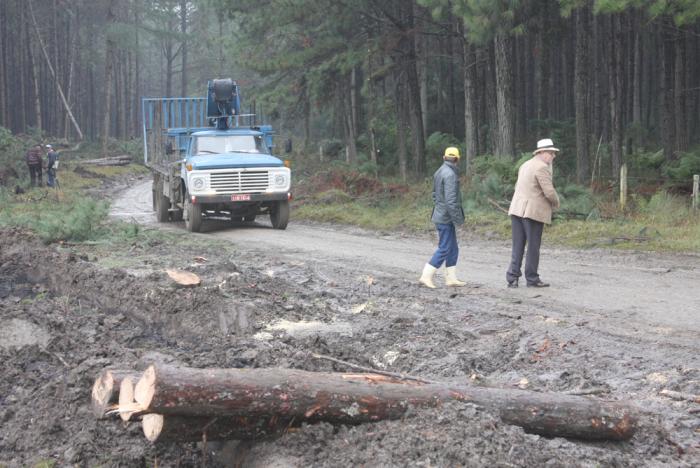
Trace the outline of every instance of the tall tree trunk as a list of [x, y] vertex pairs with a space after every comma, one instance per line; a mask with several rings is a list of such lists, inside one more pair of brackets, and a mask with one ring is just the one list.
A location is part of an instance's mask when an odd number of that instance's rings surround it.
[[[6, 47], [7, 25], [6, 21], [0, 21], [0, 126], [3, 127], [10, 128], [10, 123], [8, 117], [8, 93], [6, 76], [7, 78], [7, 55], [8, 55]], [[7, 12], [8, 6], [7, 2], [0, 2], [0, 17], [7, 18]]]
[[613, 15], [610, 17], [609, 40], [608, 44], [610, 48], [609, 56], [609, 83], [611, 131], [611, 143], [612, 177], [615, 179], [619, 178], [619, 173], [622, 162], [622, 126], [621, 122], [622, 102], [622, 72], [621, 68], [622, 48], [620, 37], [620, 19], [619, 15]]
[[174, 60], [173, 51], [173, 41], [169, 36], [166, 40], [166, 44], [164, 48], [165, 54], [165, 63], [166, 67], [165, 71], [166, 91], [166, 97], [173, 97], [173, 64]]
[[659, 90], [658, 95], [659, 115], [661, 134], [661, 140], [664, 151], [665, 159], [668, 161], [675, 159], [676, 155], [674, 149], [675, 138], [674, 133], [675, 128], [672, 110], [673, 96], [672, 84], [673, 80], [673, 48], [663, 23], [659, 24], [659, 44], [658, 55], [659, 65], [658, 69], [659, 73]]
[[406, 137], [406, 125], [405, 116], [408, 108], [406, 93], [402, 78], [398, 77], [396, 81], [397, 85], [395, 94], [396, 110], [397, 140], [399, 168], [399, 172], [403, 183], [407, 183], [407, 160]]
[[29, 29], [28, 26], [25, 30], [25, 39], [27, 46], [27, 50], [30, 60], [32, 81], [34, 93], [34, 111], [36, 128], [41, 132], [43, 128], [42, 123], [42, 116], [41, 95], [39, 85], [40, 80], [39, 77], [39, 71], [36, 59], [35, 54], [32, 50], [32, 43], [29, 33]]
[[20, 76], [19, 83], [19, 99], [15, 99], [15, 107], [18, 111], [19, 116], [17, 128], [21, 131], [25, 131], [28, 124], [28, 115], [27, 100], [29, 96], [29, 92], [27, 83], [31, 79], [28, 71], [29, 67], [27, 64], [28, 57], [27, 52], [28, 43], [22, 40], [24, 37], [24, 30], [26, 26], [25, 10], [23, 7], [24, 3], [23, 0], [17, 0], [15, 7], [16, 11], [20, 11], [20, 23], [18, 29], [18, 33], [19, 41], [14, 41], [17, 43], [17, 53], [19, 65], [16, 69], [17, 75]]
[[685, 81], [685, 45], [684, 38], [680, 37], [676, 34], [673, 42], [674, 52], [674, 74], [673, 97], [673, 112], [675, 123], [675, 130], [674, 134], [675, 138], [675, 152], [685, 152], [688, 148], [688, 143], [686, 131], [686, 126], [687, 118], [685, 114], [685, 102], [687, 94], [687, 87]]
[[417, 74], [419, 82], [420, 96], [421, 119], [424, 138], [427, 138], [428, 118], [428, 66], [429, 54], [427, 53], [428, 39], [426, 36], [415, 34], [414, 37], [417, 54]]
[[[111, 36], [108, 33], [106, 37], [105, 58], [104, 98], [103, 99], [104, 111], [102, 133], [102, 140], [101, 151], [103, 156], [107, 155], [108, 140], [110, 134], [113, 92], [113, 65], [115, 53], [115, 44]], [[109, 3], [107, 18], [107, 24], [108, 26], [114, 23], [116, 19], [116, 12], [119, 6], [119, 1], [115, 0]]]
[[358, 71], [358, 67], [354, 66], [350, 73], [349, 95], [350, 97], [350, 113], [352, 128], [352, 137], [355, 142], [359, 134], [359, 125], [360, 103], [358, 88], [358, 81], [357, 77]]
[[491, 154], [497, 154], [498, 140], [498, 128], [499, 122], [498, 120], [496, 83], [494, 45], [492, 41], [485, 50], [482, 50], [486, 65], [484, 71], [484, 78], [482, 78], [485, 110], [488, 118], [488, 128], [487, 141], [485, 141], [486, 150]]
[[642, 147], [643, 143], [642, 119], [641, 102], [641, 89], [642, 75], [641, 71], [642, 61], [641, 32], [642, 24], [640, 11], [634, 14], [633, 38], [634, 46], [633, 82], [632, 111], [632, 124], [634, 131], [634, 139], [633, 143], [636, 148]]
[[467, 171], [471, 171], [471, 164], [478, 151], [478, 137], [476, 117], [476, 106], [475, 85], [476, 75], [475, 71], [476, 65], [476, 56], [474, 50], [474, 46], [464, 39], [463, 40], [463, 78], [464, 100], [465, 141], [465, 158]]
[[[66, 93], [66, 101], [70, 104], [73, 85], [73, 77], [75, 69], [75, 44], [71, 49], [69, 63], [68, 81]], [[64, 139], [69, 140], [70, 123], [71, 123], [70, 115], [66, 112], [63, 125], [63, 131]], [[78, 36], [76, 34], [74, 37]]]
[[349, 164], [353, 164], [357, 162], [356, 132], [352, 109], [352, 77], [345, 76], [338, 90], [342, 106], [342, 117], [344, 128], [346, 147], [346, 162]]
[[181, 32], [183, 36], [183, 39], [181, 51], [182, 56], [181, 69], [181, 92], [180, 96], [185, 97], [187, 96], [187, 86], [188, 48], [187, 32], [188, 14], [188, 0], [180, 0], [180, 12]]
[[540, 3], [541, 7], [539, 16], [537, 20], [538, 24], [536, 35], [536, 39], [537, 43], [535, 51], [536, 64], [535, 71], [535, 86], [537, 99], [536, 112], [536, 119], [543, 120], [549, 116], [547, 84], [548, 83], [549, 71], [548, 32], [548, 15], [547, 0]]
[[505, 33], [499, 32], [494, 39], [495, 60], [496, 68], [496, 85], [497, 107], [498, 130], [496, 154], [500, 156], [504, 156], [513, 157], [515, 153], [514, 140], [514, 104], [512, 98], [512, 73], [511, 40]]
[[588, 28], [588, 15], [585, 7], [577, 9], [574, 13], [575, 17], [576, 44], [575, 61], [575, 76], [574, 80], [576, 135], [576, 179], [579, 184], [586, 183], [590, 174], [589, 164], [588, 129], [588, 66], [588, 52], [587, 47], [590, 34]]
[[141, 76], [140, 74], [141, 64], [140, 36], [139, 32], [141, 24], [141, 16], [140, 11], [141, 5], [140, 0], [133, 0], [133, 4], [135, 32], [135, 40], [136, 48], [134, 52], [134, 58], [135, 80], [133, 88], [133, 92], [134, 112], [132, 117], [133, 127], [133, 132], [135, 135], [139, 135], [141, 130], [139, 126], [140, 120], [140, 104]]

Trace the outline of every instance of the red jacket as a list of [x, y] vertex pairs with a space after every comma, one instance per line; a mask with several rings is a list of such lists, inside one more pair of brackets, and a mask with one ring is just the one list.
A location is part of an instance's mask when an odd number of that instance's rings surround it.
[[43, 159], [43, 151], [39, 148], [30, 148], [26, 153], [25, 157], [27, 165], [34, 165], [41, 164]]

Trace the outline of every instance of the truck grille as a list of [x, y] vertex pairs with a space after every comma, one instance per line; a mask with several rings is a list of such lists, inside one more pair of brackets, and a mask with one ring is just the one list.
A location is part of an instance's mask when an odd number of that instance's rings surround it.
[[269, 178], [268, 171], [264, 170], [260, 171], [236, 171], [221, 173], [212, 173], [210, 177], [211, 188], [218, 193], [226, 194], [237, 193], [259, 193], [267, 191], [269, 187]]

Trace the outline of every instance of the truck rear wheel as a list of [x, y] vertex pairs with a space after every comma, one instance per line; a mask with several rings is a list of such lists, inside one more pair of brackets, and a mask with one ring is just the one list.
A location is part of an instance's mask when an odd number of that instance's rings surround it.
[[270, 213], [270, 218], [273, 229], [279, 229], [283, 230], [286, 229], [288, 222], [290, 213], [289, 202], [285, 200], [277, 202]]
[[200, 204], [195, 204], [191, 203], [189, 195], [187, 195], [185, 201], [184, 214], [183, 212], [186, 227], [189, 232], [200, 232], [202, 223], [202, 208]]
[[163, 194], [163, 189], [162, 182], [159, 181], [156, 185], [154, 194], [155, 202], [156, 217], [158, 222], [169, 222], [169, 217], [170, 199]]

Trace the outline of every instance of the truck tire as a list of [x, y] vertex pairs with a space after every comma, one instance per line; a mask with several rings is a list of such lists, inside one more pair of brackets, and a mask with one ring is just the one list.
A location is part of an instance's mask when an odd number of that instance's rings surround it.
[[192, 204], [188, 194], [185, 199], [184, 211], [183, 216], [184, 214], [185, 223], [186, 227], [189, 232], [200, 232], [202, 223], [202, 208], [200, 204]]
[[289, 219], [290, 212], [289, 203], [287, 200], [276, 202], [270, 214], [270, 218], [273, 229], [280, 229], [282, 230], [286, 229]]
[[254, 222], [256, 218], [256, 215], [254, 214], [250, 215], [248, 215], [243, 218], [244, 221], [247, 222]]
[[169, 217], [170, 199], [161, 193], [163, 189], [161, 181], [156, 184], [154, 195], [155, 199], [156, 211], [156, 217], [158, 222], [169, 222]]

